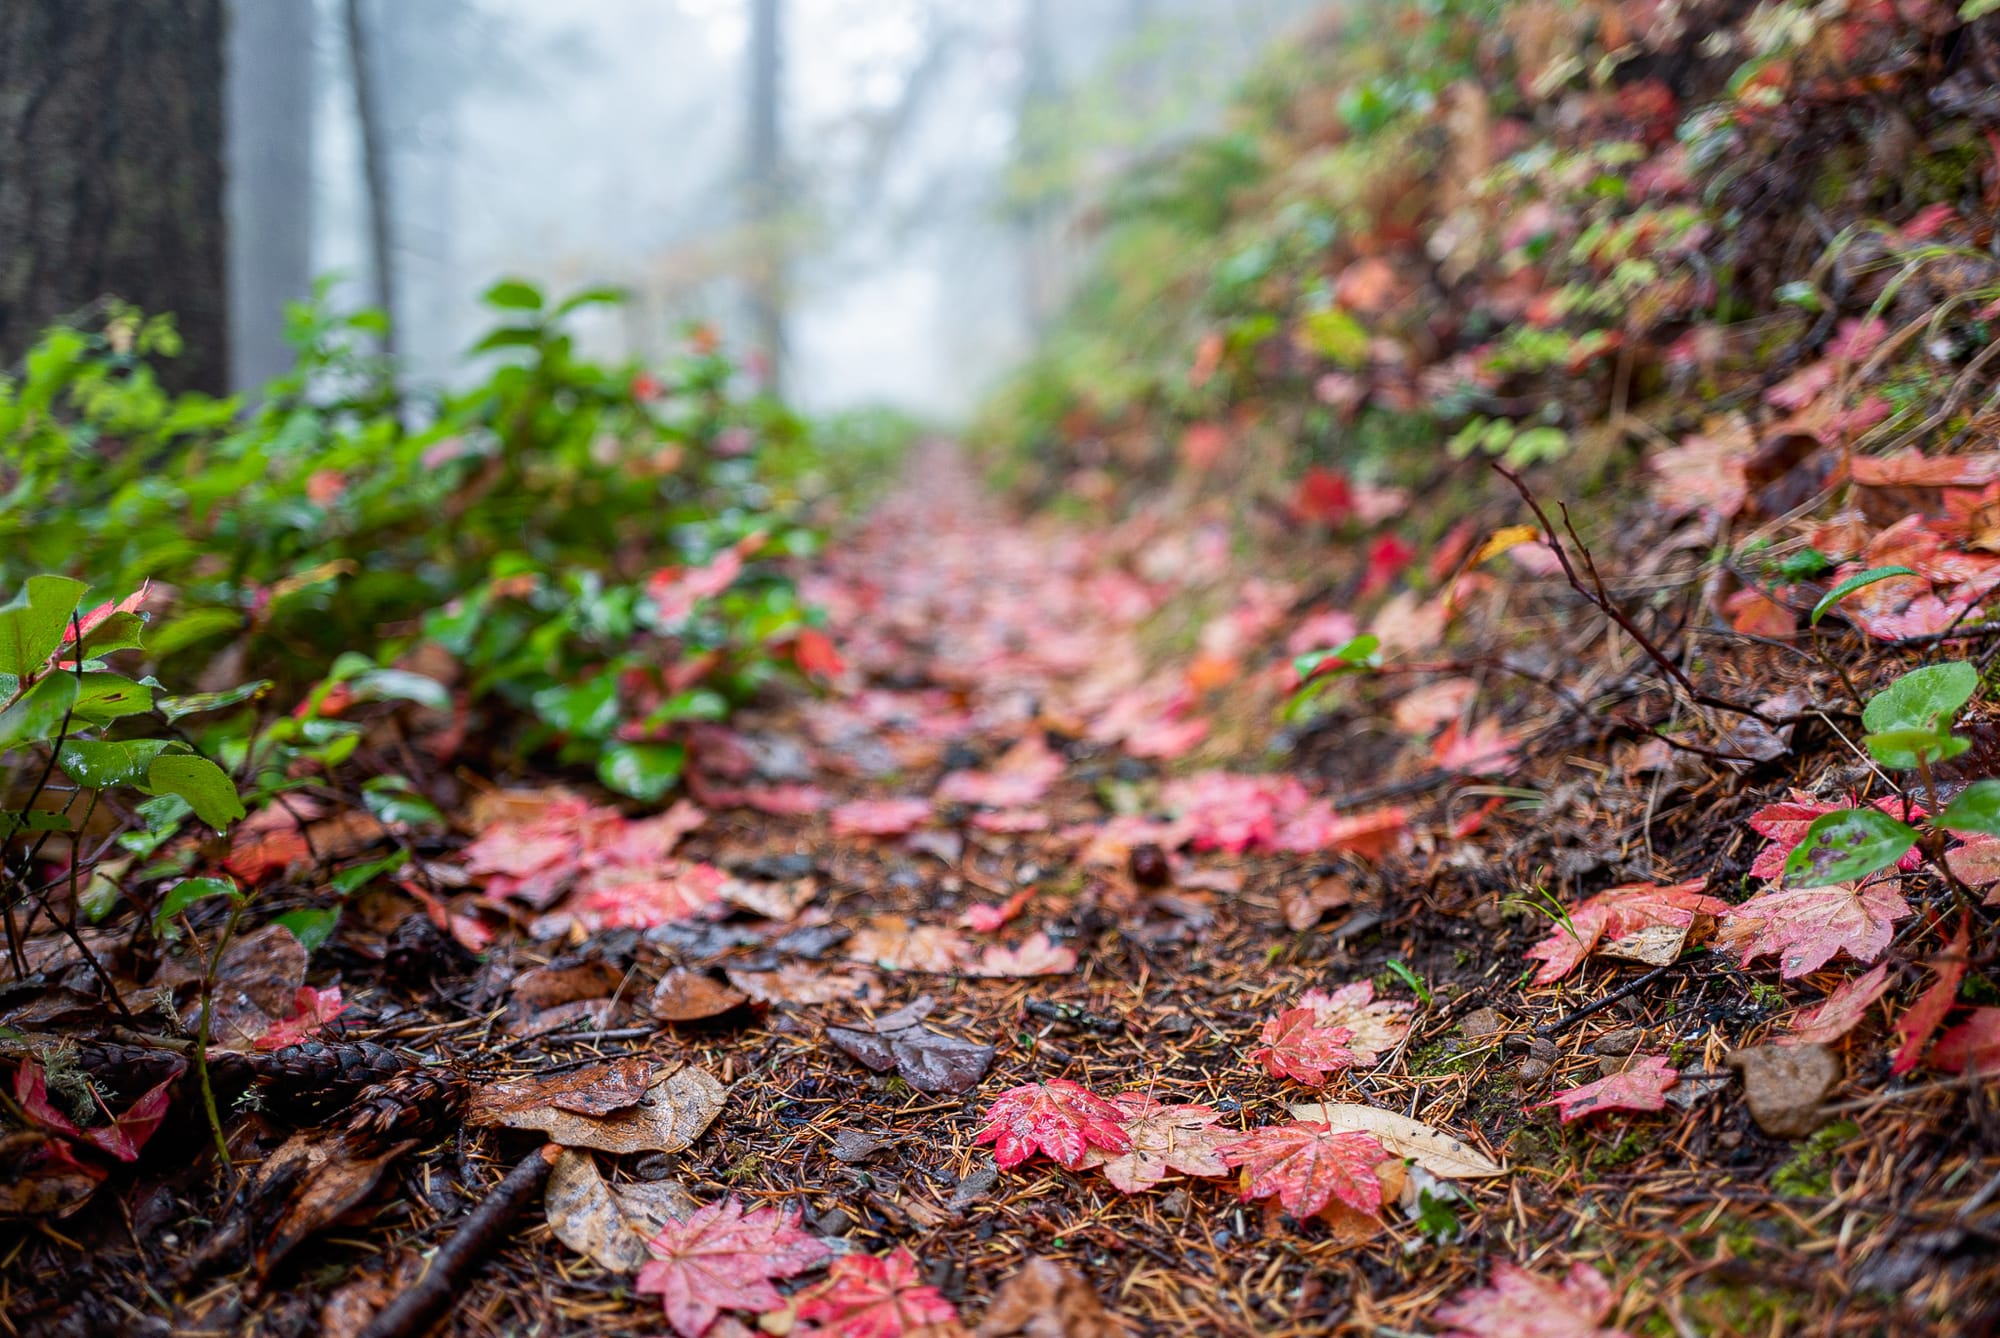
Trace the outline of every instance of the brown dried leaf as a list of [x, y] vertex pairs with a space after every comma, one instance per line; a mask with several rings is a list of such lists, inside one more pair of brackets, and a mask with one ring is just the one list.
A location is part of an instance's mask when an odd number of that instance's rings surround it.
[[865, 972], [850, 970], [825, 970], [798, 963], [787, 963], [768, 972], [731, 967], [724, 972], [728, 982], [752, 999], [765, 1003], [816, 1004], [856, 999], [869, 985], [872, 978]]
[[746, 1002], [748, 995], [701, 972], [678, 969], [667, 972], [655, 988], [650, 1005], [652, 1016], [659, 1020], [674, 1022], [702, 1019], [719, 1015]]
[[548, 1109], [600, 1117], [638, 1104], [657, 1079], [652, 1061], [638, 1056], [627, 1056], [617, 1060], [545, 1078], [533, 1078], [487, 1086], [475, 1091], [467, 1111], [467, 1121], [477, 1125], [502, 1124], [518, 1128], [535, 1128], [536, 1124], [516, 1122], [516, 1117]]
[[514, 1128], [540, 1130], [559, 1145], [623, 1154], [642, 1152], [677, 1152], [691, 1145], [719, 1114], [727, 1092], [721, 1083], [703, 1069], [687, 1065], [653, 1086], [638, 1103], [602, 1117], [576, 1113], [546, 1105], [513, 1111], [498, 1120], [487, 1120]]
[[1131, 1332], [1128, 1322], [1106, 1310], [1093, 1289], [1073, 1270], [1053, 1260], [1033, 1256], [999, 1288], [974, 1338], [1111, 1338]]
[[650, 1257], [645, 1244], [668, 1219], [685, 1219], [699, 1206], [677, 1183], [668, 1181], [610, 1185], [603, 1179], [592, 1153], [565, 1148], [554, 1163], [546, 1189], [545, 1211], [550, 1227], [560, 1241], [615, 1273], [635, 1273]]

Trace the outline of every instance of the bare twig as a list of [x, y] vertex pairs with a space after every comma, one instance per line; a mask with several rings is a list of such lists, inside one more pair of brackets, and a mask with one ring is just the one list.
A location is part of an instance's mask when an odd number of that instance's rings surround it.
[[426, 1332], [462, 1297], [467, 1281], [498, 1244], [544, 1183], [561, 1148], [549, 1142], [523, 1158], [435, 1252], [421, 1278], [382, 1309], [362, 1332], [362, 1338], [413, 1338]]
[[1769, 727], [1777, 723], [1758, 709], [1711, 694], [1697, 688], [1677, 662], [1653, 642], [1606, 592], [1589, 551], [1576, 533], [1566, 507], [1561, 507], [1567, 533], [1582, 555], [1592, 583], [1585, 585], [1548, 516], [1520, 476], [1495, 461], [1491, 467], [1515, 487], [1536, 517], [1571, 587], [1627, 634], [1694, 703], [1753, 718]]

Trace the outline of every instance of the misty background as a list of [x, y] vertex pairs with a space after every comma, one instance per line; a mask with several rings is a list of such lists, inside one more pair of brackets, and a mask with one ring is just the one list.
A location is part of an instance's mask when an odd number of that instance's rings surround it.
[[336, 304], [391, 306], [398, 352], [416, 381], [451, 381], [486, 320], [476, 298], [498, 276], [520, 275], [558, 292], [604, 283], [628, 288], [634, 300], [583, 325], [582, 342], [602, 356], [658, 354], [688, 319], [712, 320], [739, 349], [783, 349], [774, 369], [784, 394], [809, 411], [881, 402], [940, 419], [964, 412], [1058, 311], [1089, 250], [1103, 187], [1117, 171], [1215, 123], [1225, 97], [1251, 61], [1316, 7], [1312, 0], [522, 0], [236, 0], [230, 5], [226, 77], [228, 220], [233, 384], [252, 387], [285, 366], [279, 310], [318, 274], [337, 273]]

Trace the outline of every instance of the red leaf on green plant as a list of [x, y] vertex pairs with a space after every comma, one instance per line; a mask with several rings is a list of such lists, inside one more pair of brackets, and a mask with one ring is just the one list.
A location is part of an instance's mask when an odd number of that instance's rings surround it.
[[1352, 1034], [1345, 1028], [1320, 1026], [1314, 1009], [1294, 1006], [1265, 1021], [1260, 1037], [1264, 1044], [1249, 1051], [1249, 1058], [1260, 1063], [1272, 1077], [1289, 1079], [1314, 1086], [1322, 1084], [1331, 1073], [1353, 1067], [1357, 1056], [1346, 1045]]
[[935, 1287], [922, 1283], [916, 1259], [900, 1245], [885, 1256], [849, 1255], [834, 1262], [824, 1282], [799, 1297], [798, 1316], [817, 1327], [800, 1333], [835, 1338], [907, 1338], [932, 1331], [934, 1325], [946, 1331], [956, 1326], [957, 1310]]
[[639, 1270], [635, 1291], [660, 1295], [668, 1324], [683, 1338], [700, 1338], [724, 1309], [762, 1313], [781, 1308], [784, 1302], [769, 1280], [793, 1276], [824, 1261], [830, 1252], [822, 1242], [798, 1228], [798, 1213], [767, 1206], [746, 1212], [734, 1197], [706, 1205], [682, 1221], [669, 1221], [647, 1244], [654, 1257]]
[[1382, 1052], [1393, 1050], [1407, 1034], [1414, 1005], [1398, 1001], [1375, 1001], [1375, 987], [1373, 981], [1363, 980], [1341, 987], [1330, 994], [1319, 990], [1309, 990], [1299, 999], [1299, 1006], [1312, 1009], [1320, 1026], [1345, 1029], [1351, 1033], [1346, 1043], [1359, 1065], [1374, 1065]]
[[1449, 1327], [1447, 1338], [1628, 1338], [1625, 1331], [1600, 1327], [1613, 1309], [1613, 1293], [1607, 1281], [1585, 1263], [1574, 1264], [1566, 1278], [1559, 1281], [1531, 1273], [1503, 1260], [1495, 1265], [1490, 1286], [1462, 1291], [1454, 1302], [1438, 1308], [1431, 1317], [1433, 1325]]
[[1166, 1105], [1143, 1093], [1128, 1093], [1112, 1098], [1121, 1115], [1131, 1146], [1123, 1152], [1089, 1149], [1081, 1165], [1099, 1168], [1115, 1187], [1126, 1193], [1140, 1193], [1177, 1174], [1206, 1177], [1227, 1175], [1228, 1168], [1216, 1149], [1229, 1132], [1213, 1128], [1222, 1116], [1210, 1106], [1198, 1104]]
[[1666, 1103], [1665, 1092], [1678, 1080], [1678, 1071], [1670, 1066], [1664, 1056], [1651, 1056], [1640, 1059], [1628, 1068], [1596, 1081], [1557, 1094], [1552, 1100], [1540, 1103], [1529, 1109], [1556, 1106], [1563, 1122], [1568, 1123], [1598, 1112], [1617, 1109], [1651, 1111], [1663, 1109]]
[[1024, 1162], [1039, 1149], [1067, 1169], [1078, 1169], [1092, 1147], [1121, 1153], [1132, 1145], [1123, 1125], [1122, 1109], [1071, 1080], [1057, 1079], [1015, 1087], [996, 1098], [986, 1111], [986, 1124], [976, 1133], [975, 1143], [993, 1143], [996, 1163], [1003, 1170]]
[[845, 671], [845, 662], [830, 638], [824, 633], [812, 628], [801, 629], [794, 640], [791, 649], [793, 661], [801, 672], [811, 676], [831, 679], [836, 678]]
[[307, 1040], [316, 1035], [347, 1009], [337, 985], [322, 991], [309, 986], [301, 986], [296, 992], [293, 1015], [274, 1023], [254, 1044], [261, 1050], [275, 1050]]
[[1738, 946], [1744, 965], [1764, 955], [1780, 955], [1782, 976], [1789, 980], [1818, 969], [1843, 950], [1859, 962], [1870, 963], [1891, 943], [1894, 922], [1914, 914], [1890, 878], [1876, 878], [1858, 886], [1841, 884], [1801, 889], [1781, 889], [1761, 893], [1726, 911], [1716, 940], [1723, 946]]
[[1217, 1149], [1224, 1162], [1245, 1172], [1239, 1196], [1246, 1201], [1276, 1195], [1285, 1210], [1300, 1220], [1318, 1213], [1336, 1200], [1362, 1213], [1378, 1212], [1383, 1198], [1374, 1168], [1389, 1157], [1380, 1142], [1369, 1134], [1351, 1131], [1336, 1132], [1325, 1123], [1294, 1121], [1250, 1130], [1240, 1138]]
[[1981, 1007], [1973, 1010], [1965, 1022], [1940, 1036], [1932, 1052], [1932, 1061], [1941, 1070], [1952, 1073], [1972, 1073], [1982, 1076], [2000, 1074], [2000, 1008]]
[[1958, 990], [1969, 966], [1969, 925], [1962, 919], [1958, 930], [1945, 952], [1928, 963], [1934, 974], [1933, 983], [1898, 1021], [1894, 1032], [1901, 1038], [1891, 1069], [1891, 1076], [1899, 1076], [1915, 1068], [1925, 1047], [1955, 1003]]
[[1730, 909], [1727, 903], [1701, 893], [1707, 880], [1697, 879], [1673, 885], [1633, 884], [1615, 887], [1593, 896], [1570, 912], [1568, 925], [1558, 922], [1548, 936], [1525, 954], [1544, 963], [1534, 981], [1544, 985], [1561, 979], [1579, 966], [1606, 937], [1615, 941], [1661, 927], [1687, 929], [1697, 915], [1719, 915]]
[[1792, 1022], [1787, 1034], [1776, 1039], [1778, 1044], [1827, 1044], [1842, 1037], [1862, 1020], [1870, 1006], [1886, 992], [1892, 983], [1887, 963], [1877, 966], [1862, 976], [1845, 982], [1818, 1005], [1799, 1014]]
[[893, 798], [882, 800], [862, 800], [846, 803], [833, 810], [830, 818], [834, 835], [885, 837], [907, 834], [925, 821], [930, 815], [931, 807], [928, 801], [914, 798]]

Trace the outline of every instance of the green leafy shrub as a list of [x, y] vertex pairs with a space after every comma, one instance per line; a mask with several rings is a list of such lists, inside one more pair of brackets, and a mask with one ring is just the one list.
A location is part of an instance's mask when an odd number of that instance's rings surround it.
[[[789, 668], [810, 616], [794, 596], [785, 565], [816, 543], [780, 506], [762, 456], [775, 442], [798, 458], [804, 427], [775, 406], [733, 394], [735, 369], [706, 331], [691, 331], [685, 352], [659, 371], [600, 364], [580, 354], [567, 325], [574, 312], [618, 297], [597, 289], [552, 304], [530, 284], [506, 280], [486, 293], [497, 324], [472, 350], [492, 366], [466, 389], [400, 402], [384, 365], [368, 351], [380, 316], [335, 317], [315, 303], [291, 313], [299, 364], [249, 412], [237, 401], [162, 392], [150, 362], [176, 349], [170, 325], [121, 308], [99, 329], [51, 329], [0, 394], [0, 582], [52, 568], [101, 588], [130, 589], [151, 579], [161, 616], [147, 643], [153, 662], [168, 675], [268, 679], [280, 700], [295, 700], [343, 664], [344, 683], [387, 671], [428, 638], [460, 658], [467, 706], [522, 713], [521, 749], [552, 744], [626, 794], [655, 798], [672, 769], [662, 764], [675, 723], [719, 716]], [[351, 726], [325, 715], [276, 724], [217, 706], [207, 737], [240, 767], [285, 770], [303, 749], [335, 765]], [[667, 619], [651, 595], [673, 590], [674, 572], [715, 574], [726, 557], [730, 576]], [[453, 700], [435, 682], [417, 693], [448, 709]]]

